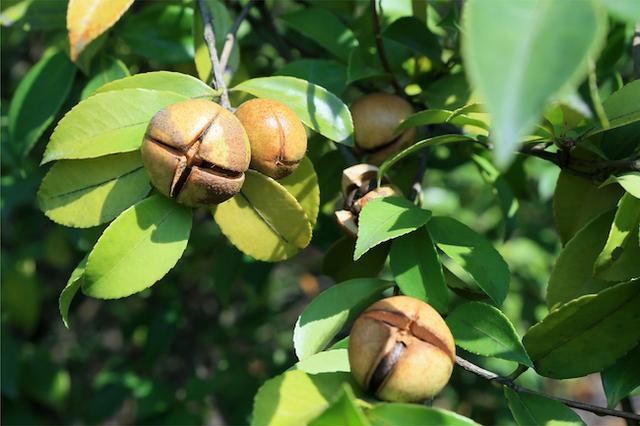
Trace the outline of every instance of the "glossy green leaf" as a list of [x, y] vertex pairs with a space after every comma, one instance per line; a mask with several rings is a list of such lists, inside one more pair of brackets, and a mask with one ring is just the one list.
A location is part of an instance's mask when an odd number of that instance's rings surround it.
[[278, 183], [284, 187], [290, 194], [294, 196], [304, 211], [306, 216], [312, 227], [316, 224], [320, 206], [320, 189], [318, 185], [318, 179], [311, 161], [308, 157], [304, 157], [299, 164], [295, 171], [290, 175], [279, 180]]
[[333, 14], [325, 8], [313, 7], [306, 7], [280, 17], [288, 26], [314, 41], [343, 62], [347, 62], [349, 54], [352, 48], [359, 45], [352, 31], [345, 25]]
[[297, 321], [294, 330], [294, 348], [298, 359], [303, 360], [325, 348], [346, 323], [381, 295], [382, 291], [390, 287], [394, 283], [372, 278], [362, 278], [349, 280], [331, 287], [319, 294], [304, 310]]
[[369, 426], [370, 424], [356, 400], [356, 398], [350, 385], [345, 383], [337, 397], [327, 409], [319, 416], [312, 420], [309, 424], [311, 426], [333, 426], [337, 425], [350, 426]]
[[138, 89], [123, 89], [94, 95], [76, 105], [58, 124], [50, 140], [43, 157], [42, 163], [46, 163], [54, 160], [92, 158], [116, 153], [133, 151], [139, 149], [149, 121], [154, 114], [164, 107], [188, 99], [183, 96], [173, 92]]
[[487, 239], [464, 224], [452, 218], [438, 216], [432, 218], [426, 226], [438, 247], [472, 276], [478, 285], [497, 305], [501, 305], [509, 291], [510, 275], [508, 266], [500, 254]]
[[306, 80], [310, 82], [326, 89], [330, 92], [338, 95], [342, 93], [346, 87], [347, 71], [346, 67], [338, 62], [333, 60], [321, 59], [300, 59], [286, 63], [283, 67], [276, 71], [276, 75], [288, 76]]
[[451, 411], [447, 411], [443, 409], [433, 408], [418, 404], [396, 403], [381, 403], [368, 410], [366, 414], [373, 426], [393, 426], [397, 425], [410, 426], [477, 426], [479, 424], [470, 419]]
[[465, 3], [462, 37], [462, 52], [466, 70], [472, 83], [478, 91], [492, 117], [492, 138], [495, 143], [494, 157], [496, 165], [504, 170], [511, 161], [522, 138], [533, 129], [539, 119], [546, 104], [561, 91], [578, 82], [586, 73], [587, 58], [598, 48], [605, 34], [606, 20], [594, 1], [569, 2], [546, 0], [511, 1], [505, 0], [487, 2], [474, 0]]
[[525, 426], [535, 425], [544, 426], [567, 426], [574, 425], [576, 426], [585, 425], [579, 416], [568, 407], [559, 402], [540, 395], [536, 395], [517, 392], [505, 387], [504, 392], [507, 399], [509, 408], [518, 425]]
[[606, 186], [612, 183], [617, 183], [624, 188], [624, 190], [632, 195], [637, 198], [640, 198], [640, 172], [629, 172], [616, 176], [612, 176], [600, 186]]
[[603, 107], [609, 121], [609, 128], [603, 128], [600, 124], [587, 132], [587, 136], [591, 136], [608, 130], [627, 125], [635, 122], [640, 121], [640, 81], [636, 80], [631, 82], [609, 96], [603, 103]]
[[448, 293], [438, 255], [429, 231], [424, 226], [393, 241], [390, 253], [390, 267], [396, 282], [403, 294], [427, 302], [441, 313], [447, 312], [448, 304]]
[[637, 308], [640, 301], [640, 280], [620, 284], [594, 295], [583, 296], [565, 304], [553, 311], [540, 322], [531, 327], [523, 338], [524, 345], [533, 361], [537, 372], [546, 377], [561, 379], [580, 377], [603, 369], [612, 365], [617, 360], [640, 342], [640, 328], [638, 324], [640, 312]]
[[401, 151], [385, 161], [380, 167], [379, 174], [378, 172], [379, 179], [386, 174], [389, 169], [396, 163], [402, 159], [425, 148], [452, 143], [465, 142], [477, 142], [477, 139], [471, 136], [461, 135], [440, 135], [442, 136], [437, 136], [417, 142]]
[[149, 179], [143, 167], [139, 151], [129, 153], [112, 155], [93, 159], [77, 160], [61, 160], [54, 165], [45, 177], [38, 192], [39, 206], [50, 219], [62, 225], [82, 228], [95, 226], [109, 221], [147, 195], [150, 189]]
[[85, 99], [94, 93], [99, 88], [110, 82], [124, 78], [130, 75], [126, 65], [119, 59], [106, 55], [102, 55], [95, 59], [91, 67], [91, 73], [90, 78], [84, 87], [81, 93], [81, 99]]
[[464, 114], [459, 114], [454, 116], [454, 112], [452, 111], [440, 109], [428, 109], [416, 113], [408, 117], [404, 120], [396, 127], [395, 132], [399, 133], [409, 128], [433, 124], [449, 123], [458, 126], [463, 126], [468, 125], [482, 128], [488, 130], [488, 124], [481, 120], [476, 119]]
[[388, 244], [381, 244], [371, 249], [356, 261], [353, 260], [353, 254], [355, 250], [356, 239], [344, 236], [339, 239], [327, 249], [324, 258], [322, 272], [331, 277], [337, 282], [343, 281], [354, 278], [376, 277], [383, 268], [390, 248]]
[[406, 199], [397, 197], [388, 197], [370, 200], [365, 205], [359, 216], [359, 229], [353, 259], [356, 261], [369, 250], [381, 243], [409, 233], [424, 225], [431, 218], [431, 212], [416, 206]]
[[566, 172], [561, 172], [557, 180], [553, 201], [553, 211], [556, 227], [563, 243], [566, 244], [576, 233], [597, 216], [614, 208], [623, 192], [618, 185], [614, 185], [600, 188], [595, 184], [583, 178], [575, 176]]
[[637, 234], [640, 220], [640, 200], [627, 192], [621, 199], [612, 224], [606, 243], [594, 263], [594, 270], [596, 275], [609, 267], [622, 256], [625, 248], [625, 244], [629, 239], [631, 233]]
[[89, 255], [86, 267], [82, 289], [86, 295], [103, 299], [122, 298], [146, 289], [162, 278], [179, 260], [186, 247], [190, 235], [192, 220], [192, 212], [189, 208], [179, 205], [175, 201], [160, 195], [154, 195], [129, 208], [107, 227]]
[[618, 359], [615, 364], [601, 372], [602, 383], [607, 400], [607, 404], [609, 408], [614, 408], [620, 400], [628, 395], [640, 386], [640, 345], [637, 346], [623, 357]]
[[205, 83], [192, 76], [176, 72], [164, 71], [153, 71], [155, 72], [140, 73], [105, 84], [98, 89], [95, 93], [101, 93], [126, 89], [142, 89], [155, 90], [165, 92], [174, 92], [184, 97], [193, 98], [212, 98], [218, 93]]
[[514, 327], [506, 316], [498, 309], [490, 305], [479, 302], [469, 302], [459, 306], [447, 316], [446, 321], [454, 337], [456, 344], [467, 351], [480, 355], [499, 358], [517, 362], [526, 366], [534, 367], [519, 338]]
[[315, 374], [331, 372], [350, 372], [350, 367], [348, 357], [348, 352], [346, 348], [340, 348], [338, 349], [332, 349], [320, 352], [310, 356], [301, 361], [298, 362], [291, 368], [297, 370], [301, 370], [309, 374]]
[[636, 230], [632, 231], [621, 247], [617, 256], [616, 260], [611, 263], [608, 267], [598, 272], [595, 276], [597, 279], [612, 282], [616, 282], [627, 281], [636, 278], [640, 278], [640, 262], [637, 260], [640, 259], [640, 250], [639, 233], [640, 229], [637, 225], [635, 229]]
[[63, 322], [66, 328], [69, 328], [69, 322], [68, 317], [69, 309], [75, 295], [82, 284], [87, 261], [87, 257], [85, 257], [73, 271], [65, 287], [62, 291], [59, 297], [59, 311]]
[[8, 115], [9, 137], [15, 153], [21, 156], [26, 156], [54, 119], [68, 95], [74, 80], [76, 68], [63, 51], [42, 57], [24, 76], [17, 88], [11, 102]]
[[338, 97], [319, 86], [294, 77], [277, 76], [256, 78], [245, 81], [231, 89], [249, 93], [257, 97], [277, 100], [284, 103], [292, 109], [305, 125], [333, 141], [353, 146], [352, 136], [353, 132], [353, 125], [349, 109]]
[[265, 382], [260, 388], [255, 396], [252, 420], [252, 425], [269, 426], [298, 426], [307, 423], [322, 413], [339, 392], [344, 383], [354, 384], [350, 374], [344, 372], [324, 373], [312, 375], [307, 374], [302, 371], [289, 371]]
[[416, 52], [425, 56], [435, 65], [442, 65], [441, 57], [442, 53], [438, 38], [430, 31], [425, 23], [415, 17], [405, 16], [396, 20], [386, 27], [381, 36], [394, 41], [411, 49]]
[[[193, 18], [192, 32], [195, 52], [194, 59], [199, 78], [203, 81], [208, 82], [212, 81], [213, 76], [211, 74], [212, 66], [207, 44], [204, 39], [203, 25], [201, 12], [199, 7], [195, 7]], [[220, 55], [226, 41], [226, 35], [233, 25], [233, 20], [224, 3], [218, 0], [205, 0], [205, 3], [209, 10], [210, 14], [214, 20], [213, 28], [216, 42], [216, 48], [218, 55]], [[240, 56], [237, 41], [234, 41], [234, 45], [230, 54], [227, 68], [236, 69], [239, 63]]]
[[286, 259], [296, 254], [308, 245], [311, 239], [311, 225], [303, 209], [294, 196], [276, 181], [256, 171], [248, 170], [245, 174], [245, 181], [240, 193], [229, 200], [212, 208], [214, 218], [221, 230], [238, 249], [255, 259], [274, 262]]

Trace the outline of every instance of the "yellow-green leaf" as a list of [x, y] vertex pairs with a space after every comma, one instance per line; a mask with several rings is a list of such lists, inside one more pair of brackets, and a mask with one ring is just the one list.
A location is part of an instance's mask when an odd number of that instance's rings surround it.
[[311, 161], [306, 157], [304, 157], [294, 172], [290, 175], [278, 181], [285, 189], [295, 197], [303, 209], [312, 227], [314, 226], [317, 220], [320, 204], [320, 190], [318, 184], [318, 179]]
[[126, 89], [144, 89], [171, 92], [190, 98], [211, 98], [219, 94], [209, 86], [196, 78], [189, 75], [176, 72], [164, 71], [153, 71], [155, 72], [140, 73], [110, 82], [98, 88], [95, 93], [101, 93]]

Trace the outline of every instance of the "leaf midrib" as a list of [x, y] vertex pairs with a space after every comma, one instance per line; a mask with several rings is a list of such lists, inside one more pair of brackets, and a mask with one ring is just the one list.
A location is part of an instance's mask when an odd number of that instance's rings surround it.
[[87, 186], [63, 193], [50, 195], [48, 198], [51, 199], [60, 198], [77, 193], [83, 191], [89, 190], [103, 185], [115, 180], [122, 179], [138, 171], [143, 169], [143, 166], [139, 166], [134, 169], [124, 173], [96, 183]]

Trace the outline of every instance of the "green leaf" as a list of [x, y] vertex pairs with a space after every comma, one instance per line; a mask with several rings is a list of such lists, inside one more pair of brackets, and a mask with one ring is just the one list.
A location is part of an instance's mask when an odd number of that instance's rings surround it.
[[189, 75], [176, 72], [162, 71], [149, 72], [137, 74], [108, 83], [99, 88], [95, 93], [102, 93], [126, 89], [142, 89], [155, 90], [165, 92], [173, 92], [184, 97], [193, 98], [211, 98], [219, 94], [205, 83]]
[[558, 401], [552, 400], [543, 396], [516, 392], [506, 387], [505, 386], [504, 392], [508, 402], [509, 408], [518, 425], [524, 426], [537, 425], [543, 426], [574, 425], [585, 425], [579, 416], [568, 407]]
[[258, 97], [277, 100], [284, 103], [292, 109], [305, 125], [329, 139], [353, 147], [353, 125], [350, 112], [346, 105], [337, 97], [322, 87], [294, 77], [276, 76], [256, 78], [245, 81], [230, 90], [246, 92]]
[[333, 14], [324, 8], [314, 7], [307, 7], [280, 17], [287, 25], [315, 42], [331, 53], [343, 62], [347, 62], [350, 51], [359, 43], [350, 29], [346, 26]]
[[587, 59], [599, 46], [605, 35], [606, 17], [592, 1], [569, 2], [546, 0], [513, 1], [505, 0], [487, 2], [472, 0], [465, 5], [462, 36], [462, 52], [466, 70], [472, 83], [478, 91], [492, 117], [492, 138], [495, 143], [495, 163], [501, 169], [505, 169], [511, 161], [522, 138], [532, 130], [539, 119], [546, 104], [563, 90], [567, 90], [585, 76]]
[[314, 374], [332, 372], [350, 372], [350, 367], [348, 357], [348, 352], [346, 348], [340, 348], [338, 349], [332, 349], [316, 353], [295, 364], [292, 369], [297, 370], [301, 370], [309, 374]]
[[427, 109], [411, 115], [405, 119], [396, 127], [395, 132], [397, 134], [407, 129], [415, 127], [433, 124], [449, 123], [458, 126], [463, 126], [468, 125], [482, 128], [488, 130], [488, 125], [484, 121], [470, 117], [464, 114], [460, 114], [454, 115], [453, 111], [441, 109]]
[[298, 426], [307, 423], [319, 415], [326, 409], [345, 383], [352, 384], [356, 386], [350, 374], [344, 372], [324, 373], [313, 375], [306, 374], [302, 371], [289, 371], [265, 382], [260, 388], [255, 396], [252, 420], [252, 425], [259, 425]]
[[427, 147], [435, 146], [452, 143], [465, 142], [478, 142], [475, 137], [463, 135], [440, 135], [442, 136], [437, 136], [417, 142], [416, 143], [401, 151], [385, 161], [380, 167], [378, 174], [379, 180], [384, 176], [391, 167], [396, 163], [407, 156], [419, 151]]
[[576, 233], [597, 216], [614, 208], [623, 192], [617, 185], [601, 188], [590, 181], [563, 171], [559, 175], [553, 199], [553, 210], [555, 223], [563, 244], [567, 243]]
[[382, 291], [392, 286], [390, 282], [372, 278], [352, 279], [332, 286], [315, 297], [298, 318], [294, 330], [294, 347], [298, 359], [303, 360], [324, 349], [349, 320], [354, 318], [359, 312], [379, 297]]
[[438, 38], [430, 31], [425, 23], [415, 17], [405, 16], [396, 20], [383, 30], [382, 37], [392, 40], [409, 48], [416, 52], [425, 56], [436, 66], [442, 66], [441, 56], [442, 54]]
[[83, 259], [73, 271], [65, 287], [62, 291], [59, 297], [59, 311], [63, 322], [66, 328], [69, 328], [68, 315], [70, 306], [78, 290], [81, 286], [83, 281], [85, 269], [86, 269], [87, 257], [83, 258]]
[[93, 159], [77, 160], [61, 160], [54, 165], [45, 177], [38, 192], [38, 201], [43, 212], [54, 222], [67, 226], [82, 228], [94, 226], [110, 221], [123, 211], [146, 196], [150, 189], [150, 182], [142, 164], [139, 151], [129, 153], [112, 155]]
[[192, 219], [192, 211], [170, 199], [160, 195], [154, 195], [129, 208], [107, 227], [93, 249], [88, 258], [82, 290], [86, 295], [103, 299], [122, 298], [146, 289], [162, 278], [178, 261], [186, 247], [191, 229]]
[[568, 303], [553, 311], [540, 322], [530, 328], [523, 338], [524, 345], [533, 361], [537, 372], [546, 377], [561, 379], [580, 377], [603, 369], [612, 365], [616, 360], [638, 344], [640, 340], [640, 329], [637, 325], [638, 321], [638, 305], [640, 301], [640, 280], [620, 284], [594, 295], [583, 296]]
[[614, 408], [620, 400], [628, 395], [640, 386], [640, 345], [637, 346], [623, 357], [618, 359], [614, 365], [602, 371], [601, 375], [603, 387], [607, 398], [607, 404], [609, 408]]
[[115, 153], [133, 151], [139, 149], [149, 121], [154, 114], [164, 107], [188, 99], [183, 96], [172, 92], [141, 89], [123, 89], [94, 95], [76, 105], [58, 124], [48, 144], [42, 160], [43, 164], [54, 160], [92, 158]]
[[630, 172], [617, 176], [612, 176], [600, 186], [603, 187], [612, 183], [618, 183], [623, 187], [625, 191], [637, 198], [640, 198], [640, 172]]
[[426, 226], [434, 241], [441, 250], [469, 273], [478, 285], [497, 305], [501, 305], [509, 291], [510, 275], [508, 266], [500, 254], [487, 239], [464, 224], [452, 218], [438, 216], [432, 218]]
[[127, 77], [130, 75], [126, 66], [121, 60], [105, 55], [101, 55], [93, 62], [91, 70], [91, 77], [84, 87], [81, 93], [81, 99], [85, 99], [94, 93], [99, 88], [110, 82]]
[[308, 245], [311, 239], [311, 225], [303, 209], [294, 196], [276, 181], [256, 171], [248, 170], [245, 174], [245, 181], [240, 193], [229, 200], [212, 208], [212, 212], [215, 220], [229, 240], [240, 250], [255, 259], [274, 262], [284, 260], [296, 254]]
[[601, 272], [611, 266], [614, 262], [620, 258], [623, 253], [625, 248], [625, 244], [629, 239], [631, 232], [637, 233], [640, 219], [640, 200], [627, 192], [621, 199], [612, 224], [606, 243], [594, 263], [594, 271], [596, 276]]
[[517, 362], [530, 367], [534, 367], [519, 338], [514, 327], [505, 315], [498, 309], [490, 305], [479, 302], [469, 302], [459, 306], [447, 316], [446, 321], [454, 337], [456, 344], [467, 351], [480, 355], [499, 358]]
[[637, 24], [640, 20], [640, 8], [638, 8], [638, 3], [634, 0], [602, 0], [609, 13], [617, 18], [630, 24]]
[[448, 293], [438, 255], [429, 231], [424, 226], [415, 231], [394, 240], [390, 252], [390, 267], [396, 282], [403, 294], [427, 302], [441, 313], [447, 312], [448, 304]]
[[640, 81], [636, 80], [624, 86], [619, 90], [610, 95], [603, 103], [602, 105], [609, 120], [609, 127], [603, 129], [600, 124], [586, 133], [587, 137], [612, 129], [624, 126], [636, 122], [640, 120]]
[[383, 242], [393, 239], [411, 232], [424, 225], [431, 218], [431, 212], [418, 207], [406, 199], [397, 197], [388, 197], [370, 200], [366, 203], [359, 217], [359, 229], [353, 259], [356, 261], [370, 249]]
[[309, 424], [311, 426], [333, 426], [337, 425], [352, 426], [369, 426], [369, 422], [356, 401], [356, 398], [350, 385], [346, 383], [342, 385], [342, 390], [338, 396], [326, 410], [319, 416], [312, 420]]
[[8, 115], [9, 138], [15, 153], [21, 156], [26, 156], [52, 122], [68, 95], [74, 80], [76, 68], [63, 52], [58, 52], [53, 54], [45, 56], [28, 71], [18, 86], [11, 102]]
[[[214, 78], [211, 74], [212, 66], [207, 44], [204, 38], [204, 34], [201, 11], [199, 7], [195, 7], [195, 12], [193, 15], [192, 33], [195, 53], [194, 58], [197, 71], [199, 78], [205, 82], [210, 82]], [[226, 40], [226, 35], [233, 25], [233, 20], [229, 12], [223, 3], [218, 0], [205, 0], [205, 3], [209, 10], [215, 22], [213, 27], [216, 43], [216, 49], [219, 55], [222, 51]], [[234, 39], [234, 44], [231, 51], [227, 68], [237, 69], [240, 58], [238, 44]]]
[[375, 406], [366, 413], [373, 426], [393, 426], [397, 425], [410, 426], [478, 426], [478, 424], [472, 420], [456, 413], [442, 409], [428, 407], [416, 404], [398, 403], [383, 403]]
[[325, 254], [323, 263], [322, 272], [327, 275], [332, 277], [337, 282], [343, 281], [354, 278], [376, 277], [383, 268], [390, 248], [388, 244], [381, 244], [371, 249], [356, 261], [353, 260], [353, 255], [355, 248], [356, 241], [349, 237], [343, 236], [328, 248]]
[[304, 211], [306, 216], [312, 227], [316, 224], [320, 206], [320, 190], [318, 184], [318, 179], [313, 164], [306, 155], [301, 161], [295, 171], [290, 175], [279, 180], [278, 183], [286, 189], [290, 194], [294, 196]]
[[334, 60], [320, 59], [299, 59], [288, 63], [276, 71], [276, 75], [295, 77], [305, 80], [322, 87], [330, 92], [338, 95], [342, 93], [346, 86], [347, 70], [345, 66]]

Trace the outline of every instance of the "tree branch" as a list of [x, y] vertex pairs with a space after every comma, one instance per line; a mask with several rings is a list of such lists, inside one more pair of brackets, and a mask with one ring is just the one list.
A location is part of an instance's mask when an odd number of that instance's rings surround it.
[[226, 39], [222, 51], [220, 55], [220, 68], [223, 75], [226, 69], [231, 52], [233, 48], [236, 37], [236, 34], [242, 22], [247, 16], [249, 11], [254, 4], [256, 0], [249, 0], [242, 9], [238, 15], [233, 25], [230, 29], [226, 35]]
[[610, 409], [576, 401], [566, 399], [550, 395], [520, 386], [508, 378], [499, 375], [488, 370], [482, 368], [456, 355], [456, 363], [465, 370], [485, 379], [507, 387], [517, 392], [526, 393], [545, 397], [562, 403], [568, 406], [582, 410], [588, 411], [600, 416], [613, 416], [638, 421], [640, 420], [640, 416], [636, 414], [623, 411], [615, 410]]
[[378, 13], [376, 6], [376, 0], [370, 0], [370, 5], [373, 31], [377, 48], [378, 55], [384, 69], [390, 75], [392, 84], [398, 96], [403, 96], [403, 91], [394, 74], [391, 68], [386, 55], [383, 42], [381, 36], [381, 32]]
[[212, 69], [213, 78], [210, 84], [216, 89], [221, 91], [221, 105], [225, 108], [230, 109], [230, 105], [227, 88], [223, 76], [218, 57], [216, 46], [215, 36], [213, 28], [213, 21], [209, 10], [204, 0], [198, 0], [199, 8], [201, 12], [203, 24], [203, 35], [208, 48]]

